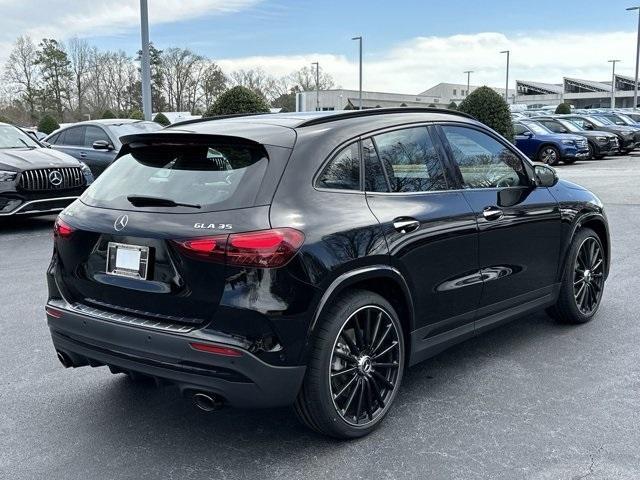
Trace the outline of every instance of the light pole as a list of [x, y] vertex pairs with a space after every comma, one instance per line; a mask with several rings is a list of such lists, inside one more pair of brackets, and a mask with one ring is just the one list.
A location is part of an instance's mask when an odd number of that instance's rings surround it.
[[612, 63], [612, 75], [611, 94], [611, 109], [615, 108], [615, 67], [616, 63], [622, 61], [617, 59], [612, 59], [614, 60], [608, 60], [609, 63]]
[[363, 41], [362, 36], [356, 36], [358, 37], [353, 37], [352, 40], [358, 40], [359, 42], [359, 110], [362, 110], [362, 39]]
[[319, 63], [317, 62], [312, 62], [312, 65], [315, 65], [316, 69], [316, 111], [320, 111], [319, 89]]
[[467, 74], [467, 85], [466, 96], [468, 96], [470, 92], [470, 74], [475, 72], [473, 71], [464, 71], [466, 72], [462, 72]]
[[499, 52], [502, 54], [506, 53], [506, 77], [505, 96], [505, 100], [508, 104], [508, 96], [509, 76], [509, 71], [510, 51], [508, 50], [507, 50]]
[[638, 80], [639, 68], [640, 46], [640, 5], [635, 7], [630, 7], [625, 10], [630, 11], [638, 10], [638, 24], [637, 39], [636, 54], [635, 75], [634, 92], [634, 96], [633, 109], [636, 110], [638, 102]]
[[150, 121], [152, 116], [151, 88], [150, 79], [151, 75], [150, 70], [149, 33], [148, 20], [148, 9], [147, 0], [140, 0], [141, 26], [141, 47], [142, 52], [141, 59], [141, 80], [142, 100], [143, 112], [145, 120]]

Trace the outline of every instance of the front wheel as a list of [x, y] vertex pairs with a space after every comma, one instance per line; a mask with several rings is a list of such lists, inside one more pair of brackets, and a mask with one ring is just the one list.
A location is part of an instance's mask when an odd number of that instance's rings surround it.
[[320, 433], [338, 438], [347, 439], [365, 436], [377, 427], [388, 412], [397, 394], [403, 374], [405, 359], [405, 347], [401, 324], [393, 307], [380, 295], [368, 291], [358, 290], [344, 295], [321, 316], [304, 382], [294, 407], [297, 415], [304, 424]]
[[538, 158], [541, 162], [551, 166], [554, 166], [558, 164], [560, 160], [560, 154], [559, 150], [555, 147], [551, 145], [546, 145], [539, 151]]
[[585, 227], [576, 233], [566, 261], [560, 293], [556, 304], [548, 312], [560, 322], [576, 324], [585, 323], [592, 319], [599, 307], [604, 289], [606, 260], [604, 250], [600, 239], [594, 231]]

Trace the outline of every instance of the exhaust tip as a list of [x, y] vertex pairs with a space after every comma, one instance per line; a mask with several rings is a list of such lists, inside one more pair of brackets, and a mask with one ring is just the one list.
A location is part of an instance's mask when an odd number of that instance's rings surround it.
[[57, 352], [56, 350], [57, 357], [60, 362], [63, 366], [65, 368], [69, 368], [73, 366], [73, 363], [69, 357], [63, 352], [58, 350]]
[[209, 412], [220, 410], [223, 406], [223, 400], [217, 395], [199, 392], [194, 394], [192, 398], [195, 405], [200, 409], [204, 411]]

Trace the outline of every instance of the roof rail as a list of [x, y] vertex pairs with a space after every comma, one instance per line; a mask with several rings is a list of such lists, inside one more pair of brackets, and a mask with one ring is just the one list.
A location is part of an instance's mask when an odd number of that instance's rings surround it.
[[471, 119], [476, 120], [473, 116], [462, 112], [440, 108], [416, 107], [390, 107], [386, 108], [374, 108], [370, 109], [349, 111], [348, 113], [337, 113], [332, 115], [328, 115], [310, 119], [301, 123], [296, 127], [303, 127], [327, 123], [344, 119], [388, 114], [405, 113], [438, 113], [455, 115]]
[[243, 117], [263, 115], [270, 113], [271, 112], [261, 112], [257, 113], [248, 113], [232, 114], [211, 116], [207, 117], [203, 117], [196, 119], [192, 119], [180, 121], [171, 124], [169, 127], [185, 125], [199, 123], [208, 121], [225, 119], [230, 118]]

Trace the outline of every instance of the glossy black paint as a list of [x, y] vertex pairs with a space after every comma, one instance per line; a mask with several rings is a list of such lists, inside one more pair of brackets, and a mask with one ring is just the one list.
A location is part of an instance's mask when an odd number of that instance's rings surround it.
[[[251, 354], [241, 373], [255, 383], [256, 375], [247, 374], [253, 361], [260, 372], [265, 365], [273, 375], [291, 375], [285, 383], [292, 391], [264, 405], [283, 404], [293, 400], [301, 381], [314, 332], [322, 320], [321, 311], [347, 288], [366, 288], [385, 295], [399, 312], [408, 346], [409, 363], [415, 363], [486, 328], [555, 302], [563, 262], [576, 229], [586, 224], [600, 233], [609, 259], [608, 227], [601, 202], [589, 191], [563, 180], [549, 188], [537, 186], [530, 161], [512, 146], [507, 145], [522, 161], [530, 177], [530, 186], [468, 190], [461, 188], [444, 139], [434, 134], [451, 187], [445, 191], [403, 194], [370, 192], [358, 191], [315, 189], [313, 179], [326, 160], [343, 146], [390, 127], [425, 125], [431, 130], [444, 123], [472, 126], [507, 144], [505, 140], [473, 120], [443, 112], [408, 112], [353, 116], [306, 126], [298, 126], [312, 115], [283, 114], [195, 123], [153, 134], [128, 137], [126, 142], [156, 141], [163, 136], [234, 135], [267, 145], [275, 170], [267, 174], [267, 183], [253, 208], [205, 213], [161, 213], [149, 208], [132, 208], [126, 211], [92, 207], [79, 200], [61, 214], [62, 220], [78, 230], [69, 238], [58, 238], [48, 276], [50, 298], [62, 311], [63, 321], [48, 315], [55, 346], [73, 355], [76, 344], [65, 339], [92, 338], [77, 348], [83, 358], [133, 371], [150, 357], [160, 358], [171, 368], [185, 367], [184, 353], [177, 345], [195, 339], [233, 346]], [[291, 262], [278, 269], [233, 267], [185, 258], [175, 251], [168, 240], [216, 234], [220, 232], [199, 230], [195, 224], [233, 223], [235, 232], [287, 227], [304, 232], [305, 242]], [[187, 325], [192, 330], [180, 336], [170, 334], [171, 345], [158, 341], [147, 347], [128, 345], [126, 363], [109, 353], [120, 350], [127, 332], [142, 336], [144, 327], [99, 326], [123, 331], [104, 340], [91, 326], [92, 320], [59, 307], [71, 302], [90, 303], [115, 314], [125, 311], [140, 316]], [[152, 247], [155, 257], [154, 269], [148, 282], [104, 276], [105, 244], [108, 240]], [[247, 405], [237, 401], [239, 393], [223, 382], [171, 375], [171, 380], [188, 390], [196, 385], [221, 394], [233, 404]], [[235, 370], [228, 360], [199, 354], [196, 367], [203, 372], [214, 366]], [[397, 219], [414, 218], [420, 225], [415, 231], [403, 233], [393, 225]], [[488, 206], [499, 208], [504, 215], [489, 221], [481, 213]], [[127, 228], [115, 233], [114, 223], [122, 213], [128, 215]], [[145, 372], [165, 379], [162, 371]]]

